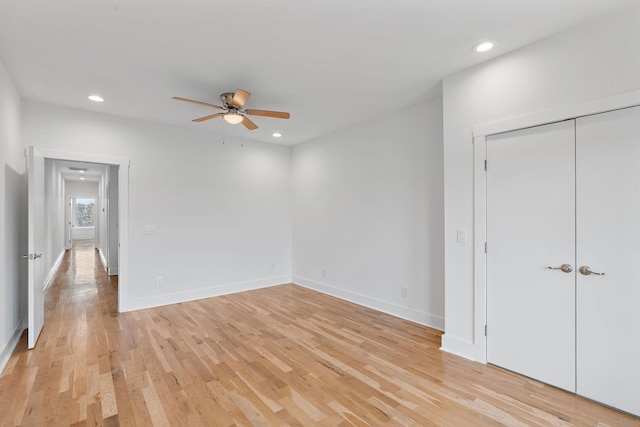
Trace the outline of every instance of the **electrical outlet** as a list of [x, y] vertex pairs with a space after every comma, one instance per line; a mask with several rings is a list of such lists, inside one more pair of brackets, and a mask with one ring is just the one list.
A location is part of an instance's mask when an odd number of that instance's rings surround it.
[[322, 277], [325, 278], [327, 277], [327, 272], [325, 268], [323, 268], [322, 271]]
[[160, 277], [157, 277], [156, 281], [156, 285], [158, 286], [162, 286], [163, 284], [163, 277], [159, 276]]
[[407, 298], [408, 293], [408, 289], [406, 287], [402, 287], [401, 289], [401, 293], [403, 298]]

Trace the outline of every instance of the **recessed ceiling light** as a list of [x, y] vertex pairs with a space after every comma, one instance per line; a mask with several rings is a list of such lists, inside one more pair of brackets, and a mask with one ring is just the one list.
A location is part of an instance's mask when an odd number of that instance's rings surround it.
[[282, 136], [282, 134], [278, 132], [275, 132], [271, 135], [274, 137], [278, 138]]
[[95, 102], [103, 102], [104, 100], [103, 98], [97, 95], [92, 95], [88, 96], [89, 99]]
[[490, 50], [494, 47], [494, 43], [490, 41], [486, 41], [478, 44], [474, 46], [474, 50], [479, 53], [485, 52]]
[[85, 180], [85, 177], [80, 177], [80, 180]]
[[79, 172], [80, 174], [84, 174], [86, 172], [84, 170], [80, 170]]

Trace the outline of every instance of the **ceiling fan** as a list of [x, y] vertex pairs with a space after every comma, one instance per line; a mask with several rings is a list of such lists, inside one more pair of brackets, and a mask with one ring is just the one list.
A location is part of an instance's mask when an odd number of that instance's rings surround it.
[[220, 96], [222, 106], [212, 104], [180, 97], [173, 97], [174, 100], [186, 102], [204, 106], [222, 110], [222, 112], [198, 118], [193, 120], [195, 122], [201, 122], [218, 117], [223, 117], [225, 121], [231, 124], [235, 124], [242, 123], [248, 130], [253, 130], [259, 127], [246, 116], [250, 115], [288, 119], [291, 115], [287, 112], [282, 112], [251, 109], [245, 109], [244, 105], [252, 94], [241, 89], [237, 89], [234, 93], [222, 93]]

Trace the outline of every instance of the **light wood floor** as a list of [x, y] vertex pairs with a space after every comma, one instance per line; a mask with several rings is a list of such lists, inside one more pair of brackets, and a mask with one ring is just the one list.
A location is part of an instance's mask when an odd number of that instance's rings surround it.
[[286, 425], [363, 426], [367, 425], [514, 426], [621, 426], [640, 425], [640, 420], [514, 374], [440, 352], [440, 332], [293, 285], [282, 286], [119, 315], [116, 308], [117, 283], [106, 276], [92, 247], [78, 247], [68, 253], [46, 298], [46, 325], [35, 349], [27, 352], [24, 336], [0, 378], [0, 425], [140, 425], [171, 426]]

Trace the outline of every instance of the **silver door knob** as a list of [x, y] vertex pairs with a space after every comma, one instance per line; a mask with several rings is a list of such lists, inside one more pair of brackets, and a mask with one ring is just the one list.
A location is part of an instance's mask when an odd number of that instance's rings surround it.
[[606, 274], [604, 273], [600, 273], [592, 271], [589, 266], [582, 266], [579, 268], [579, 272], [583, 275], [587, 276], [592, 274], [602, 276]]
[[548, 266], [547, 269], [554, 270], [561, 270], [561, 271], [566, 273], [570, 273], [573, 271], [573, 267], [569, 264], [563, 264], [559, 267], [554, 267]]

